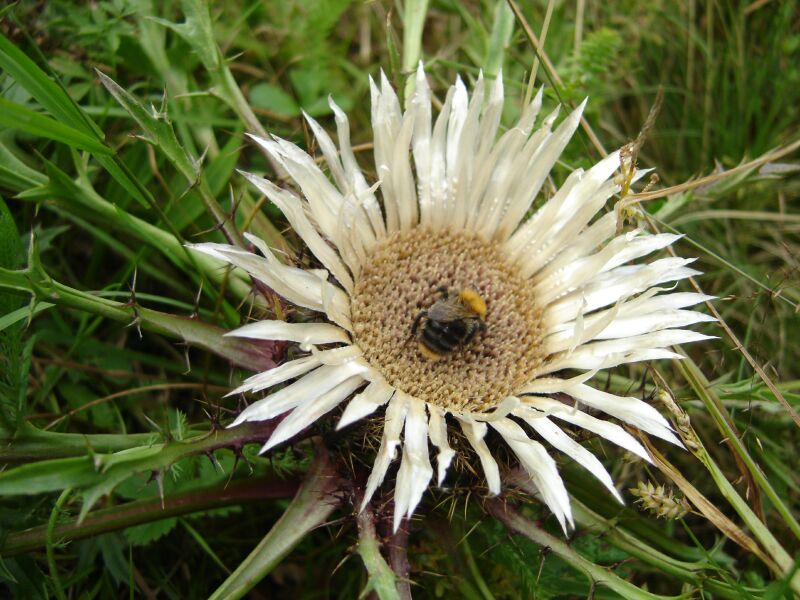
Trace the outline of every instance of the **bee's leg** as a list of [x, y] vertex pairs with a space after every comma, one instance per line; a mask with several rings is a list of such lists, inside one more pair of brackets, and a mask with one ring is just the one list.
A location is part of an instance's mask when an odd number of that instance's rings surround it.
[[411, 330], [411, 337], [414, 337], [416, 335], [417, 329], [422, 318], [427, 315], [427, 310], [423, 310], [418, 313], [413, 322]]
[[449, 289], [445, 286], [440, 286], [436, 291], [443, 296], [443, 299], [447, 299], [449, 296]]

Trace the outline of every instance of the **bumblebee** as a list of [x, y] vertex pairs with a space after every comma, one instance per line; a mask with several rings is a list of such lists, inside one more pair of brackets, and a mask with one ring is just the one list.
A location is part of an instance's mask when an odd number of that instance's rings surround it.
[[474, 289], [466, 288], [453, 293], [446, 288], [440, 288], [442, 298], [438, 300], [427, 310], [421, 311], [416, 317], [412, 325], [412, 337], [416, 337], [421, 321], [426, 319], [417, 340], [420, 353], [427, 358], [434, 361], [440, 360], [457, 348], [470, 342], [478, 332], [485, 331], [486, 325], [484, 320], [487, 310], [486, 302]]

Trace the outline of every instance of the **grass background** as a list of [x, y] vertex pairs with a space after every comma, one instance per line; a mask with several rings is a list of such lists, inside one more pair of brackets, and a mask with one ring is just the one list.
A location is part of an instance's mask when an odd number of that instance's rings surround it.
[[[267, 131], [313, 147], [299, 112], [302, 108], [332, 130], [328, 93], [350, 114], [353, 144], [370, 143], [368, 76], [383, 68], [397, 89], [403, 90], [409, 66], [422, 56], [434, 91], [440, 100], [458, 72], [472, 83], [481, 67], [491, 77], [502, 68], [507, 98], [503, 124], [512, 125], [529, 90], [529, 73], [542, 58], [505, 2], [357, 2], [345, 0], [216, 3], [125, 1], [78, 3], [57, 1], [20, 3], [3, 9], [0, 87], [0, 267], [0, 392], [3, 401], [0, 489], [0, 585], [19, 598], [206, 597], [241, 563], [285, 510], [313, 452], [305, 443], [263, 459], [250, 444], [239, 454], [209, 446], [202, 435], [237, 409], [236, 401], [221, 396], [246, 373], [202, 348], [219, 342], [217, 330], [196, 328], [182, 334], [192, 348], [175, 341], [178, 325], [206, 323], [232, 329], [248, 314], [281, 311], [280, 306], [252, 306], [248, 283], [234, 275], [221, 279], [182, 253], [181, 242], [223, 240], [218, 221], [236, 208], [226, 232], [252, 231], [303, 264], [310, 260], [278, 212], [253, 194], [233, 169], [270, 172], [271, 167], [243, 138], [245, 131]], [[798, 556], [798, 427], [774, 391], [796, 409], [800, 403], [798, 170], [797, 152], [727, 177], [726, 172], [800, 139], [800, 22], [797, 2], [520, 2], [523, 19], [540, 38], [559, 81], [540, 63], [535, 85], [545, 84], [545, 105], [574, 104], [589, 96], [586, 118], [605, 149], [619, 147], [637, 136], [661, 86], [665, 100], [639, 157], [639, 166], [655, 166], [667, 194], [643, 204], [653, 226], [686, 234], [674, 249], [681, 256], [699, 256], [699, 283], [748, 354], [717, 325], [706, 329], [722, 339], [686, 349], [710, 386], [675, 365], [615, 369], [608, 384], [616, 390], [648, 395], [662, 375], [707, 451], [702, 456], [660, 447], [690, 485], [720, 512], [698, 507], [681, 520], [658, 519], [630, 495], [624, 510], [562, 459], [570, 492], [596, 515], [603, 534], [585, 524], [569, 539], [572, 551], [653, 593], [694, 597], [792, 598], [787, 579], [765, 564], [764, 555]], [[593, 584], [561, 555], [507, 530], [484, 513], [469, 472], [461, 474], [450, 493], [431, 492], [408, 543], [415, 597], [516, 598], [620, 597], [617, 592]], [[352, 510], [346, 506], [307, 536], [250, 593], [257, 598], [354, 598], [381, 579], [363, 568]], [[623, 490], [651, 480], [668, 488], [649, 502], [655, 510], [684, 495], [661, 469], [647, 468], [595, 440], [588, 440]], [[591, 165], [600, 155], [588, 137], [579, 131], [553, 175], [556, 184], [574, 167]], [[277, 497], [241, 494], [220, 505], [203, 504], [228, 482], [269, 482]], [[109, 531], [80, 530], [83, 540], [62, 531], [95, 496]], [[335, 438], [322, 427], [328, 446], [363, 457], [366, 429]], [[162, 519], [156, 504], [163, 498], [191, 497], [197, 511]], [[281, 359], [290, 349], [277, 345], [252, 349], [255, 362]], [[553, 533], [552, 521], [535, 502], [523, 512]], [[134, 520], [113, 520], [130, 501], [142, 508]], [[134, 454], [109, 466], [105, 453], [127, 449]], [[112, 98], [96, 70], [122, 86]], [[709, 174], [717, 177], [691, 190], [679, 185]], [[713, 480], [706, 459], [733, 485]], [[769, 536], [743, 512], [746, 505]], [[728, 523], [756, 542], [750, 547]]]

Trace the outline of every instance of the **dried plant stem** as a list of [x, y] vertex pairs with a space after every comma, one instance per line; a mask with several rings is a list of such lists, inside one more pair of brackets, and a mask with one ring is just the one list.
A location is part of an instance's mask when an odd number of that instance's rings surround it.
[[[785, 398], [781, 392], [759, 364], [753, 358], [719, 313], [713, 303], [706, 301], [705, 305], [718, 321], [720, 325], [736, 347], [778, 400], [796, 424], [800, 427], [800, 416]], [[730, 415], [716, 396], [708, 395], [709, 400], [715, 401], [716, 412], [725, 423], [726, 427], [723, 431], [727, 435], [731, 435]], [[772, 153], [772, 155], [778, 157], [800, 148], [800, 140], [782, 150]], [[691, 364], [693, 371], [702, 376], [708, 387], [710, 385], [697, 367], [689, 357], [681, 363]], [[648, 225], [653, 232], [658, 233], [659, 229], [651, 217], [647, 216]], [[697, 292], [703, 292], [694, 278], [690, 276], [689, 281]], [[794, 533], [800, 538], [800, 528], [795, 521]], [[672, 256], [676, 256], [671, 246], [666, 249]], [[763, 156], [752, 163], [764, 160]], [[726, 172], [730, 173], [736, 169]]]
[[[797, 539], [800, 539], [800, 526], [796, 520], [768, 480], [766, 476], [750, 455], [741, 440], [731, 428], [726, 418], [727, 414], [720, 400], [713, 391], [710, 383], [702, 372], [690, 359], [676, 362], [678, 368], [701, 400], [728, 441], [745, 463], [752, 476]], [[769, 530], [755, 515], [746, 501], [742, 499], [707, 453], [703, 450], [698, 456], [712, 475], [719, 488], [748, 526], [759, 541], [771, 555], [776, 562], [787, 572], [794, 566], [791, 558], [777, 541]], [[795, 577], [800, 593], [800, 573]]]
[[780, 147], [757, 158], [727, 170], [689, 181], [673, 186], [631, 195], [625, 199], [634, 202], [641, 202], [665, 197], [670, 195], [684, 192], [710, 185], [728, 177], [743, 174], [771, 162], [775, 161], [800, 149], [800, 139], [788, 145]]
[[[540, 63], [538, 56], [534, 58], [526, 90], [525, 98], [522, 106], [526, 106], [530, 103]], [[539, 39], [540, 45], [543, 49], [545, 45], [553, 10], [555, 4], [555, 0], [548, 0], [545, 16], [543, 21]]]
[[[550, 59], [543, 49], [536, 35], [533, 31], [515, 0], [507, 0], [508, 3], [515, 15], [527, 38], [533, 47], [536, 54], [539, 59], [544, 66], [548, 76], [556, 87], [563, 88], [563, 83]], [[606, 156], [607, 152], [587, 121], [584, 117], [581, 117], [581, 126], [591, 142], [597, 150], [601, 156]]]
[[[693, 485], [664, 457], [646, 437], [642, 435], [639, 440], [645, 444], [658, 469], [675, 483], [701, 514], [719, 529], [726, 537], [757, 557], [763, 562], [777, 575], [782, 575], [781, 569], [771, 557], [765, 554], [752, 538], [728, 518]], [[699, 446], [695, 452], [706, 452], [703, 448]]]
[[[744, 357], [781, 404], [786, 411], [791, 417], [797, 426], [800, 427], [800, 416], [797, 412], [789, 403], [774, 383], [761, 366], [757, 363], [727, 324], [711, 302], [706, 302], [706, 305], [717, 320], [729, 338], [734, 344], [736, 349], [741, 352]], [[690, 281], [697, 290], [700, 291], [699, 287], [691, 277]], [[727, 412], [720, 402], [719, 406], [726, 416]], [[800, 537], [800, 528], [797, 533]]]
[[399, 596], [402, 600], [412, 600], [410, 584], [410, 572], [411, 568], [408, 558], [408, 546], [409, 536], [408, 521], [402, 523], [397, 532], [389, 539], [387, 543], [389, 559], [389, 563], [397, 578], [396, 585]]

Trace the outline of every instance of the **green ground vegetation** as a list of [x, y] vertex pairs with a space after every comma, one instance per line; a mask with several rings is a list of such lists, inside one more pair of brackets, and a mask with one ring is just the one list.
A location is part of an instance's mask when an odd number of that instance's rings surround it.
[[[797, 466], [800, 449], [800, 286], [800, 118], [800, 4], [792, 0], [562, 2], [289, 0], [227, 2], [127, 0], [81, 2], [26, 0], [0, 9], [0, 505], [0, 588], [19, 598], [297, 598], [416, 598], [791, 598], [800, 593], [800, 481]], [[386, 519], [356, 516], [347, 482], [362, 476], [371, 459], [369, 424], [337, 435], [326, 421], [313, 431], [314, 438], [263, 457], [256, 454], [270, 424], [225, 430], [239, 402], [223, 395], [252, 370], [267, 368], [293, 351], [280, 343], [234, 343], [220, 335], [251, 315], [287, 316], [286, 307], [253, 291], [248, 278], [187, 253], [185, 242], [237, 240], [250, 230], [299, 265], [311, 260], [278, 211], [251, 190], [234, 169], [273, 173], [243, 134], [270, 132], [312, 148], [302, 109], [333, 129], [329, 93], [350, 115], [354, 143], [367, 166], [371, 140], [368, 76], [384, 70], [399, 91], [420, 58], [439, 100], [458, 72], [471, 84], [481, 68], [491, 78], [502, 69], [508, 99], [502, 123], [512, 124], [530, 91], [544, 83], [546, 106], [575, 105], [588, 95], [587, 128], [578, 133], [552, 176], [558, 184], [570, 169], [592, 165], [604, 151], [635, 141], [662, 89], [661, 110], [636, 155], [640, 167], [657, 166], [659, 181], [622, 212], [634, 226], [686, 234], [674, 247], [678, 255], [699, 257], [697, 285], [712, 296], [721, 322], [700, 328], [720, 339], [688, 347], [689, 361], [618, 368], [599, 380], [613, 390], [651, 397], [687, 440], [687, 452], [655, 444], [663, 460], [646, 467], [596, 439], [584, 439], [608, 467], [628, 501], [622, 508], [570, 461], [558, 459], [574, 501], [578, 530], [566, 539], [539, 505], [521, 493], [486, 501], [479, 479], [462, 470], [447, 491], [430, 491], [407, 538], [390, 538]]]

